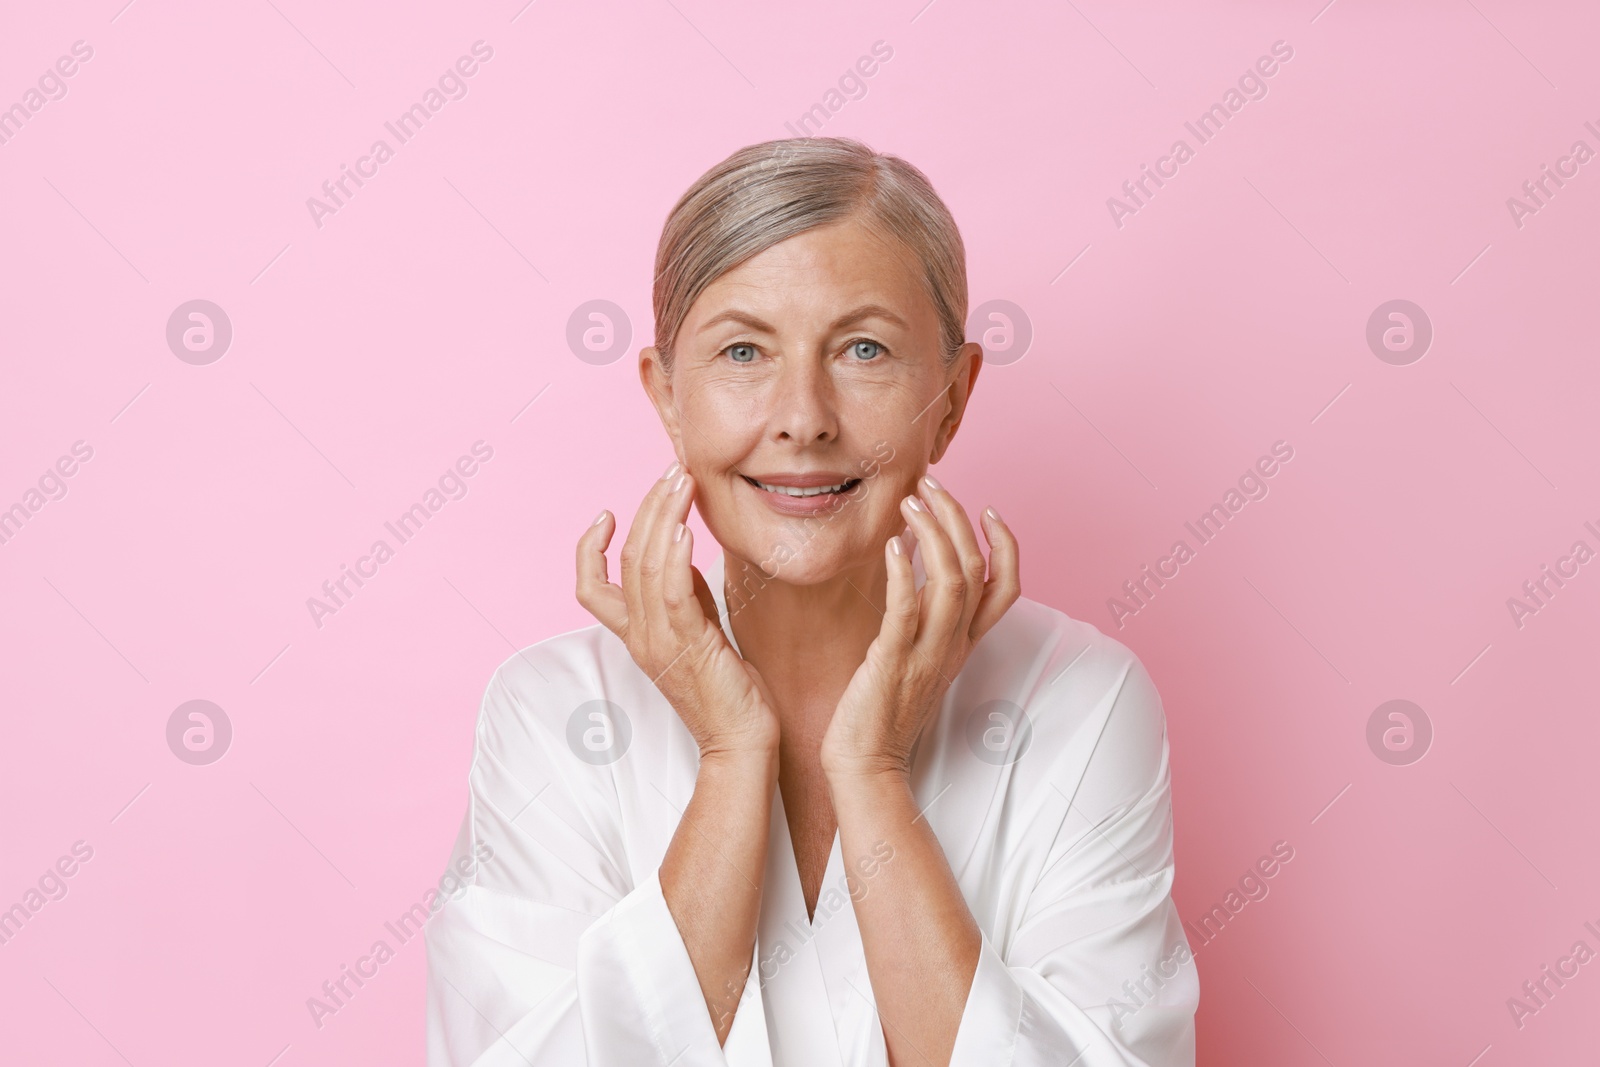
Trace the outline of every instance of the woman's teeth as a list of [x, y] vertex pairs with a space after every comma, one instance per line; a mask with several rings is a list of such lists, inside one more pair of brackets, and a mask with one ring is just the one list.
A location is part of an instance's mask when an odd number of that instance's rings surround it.
[[825, 494], [835, 494], [843, 492], [855, 484], [860, 479], [850, 479], [837, 485], [808, 488], [768, 485], [746, 476], [746, 480], [751, 484], [768, 492], [795, 497], [808, 497]]

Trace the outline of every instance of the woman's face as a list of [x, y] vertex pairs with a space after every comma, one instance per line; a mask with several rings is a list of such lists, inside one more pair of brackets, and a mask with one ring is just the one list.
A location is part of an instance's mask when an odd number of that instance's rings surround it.
[[880, 559], [886, 541], [906, 528], [898, 505], [953, 438], [981, 363], [981, 347], [969, 341], [948, 368], [940, 358], [939, 321], [913, 254], [850, 219], [789, 238], [721, 276], [698, 297], [678, 333], [670, 376], [662, 370], [656, 348], [641, 352], [641, 376], [695, 485], [695, 506], [724, 550], [789, 583], [812, 584]]

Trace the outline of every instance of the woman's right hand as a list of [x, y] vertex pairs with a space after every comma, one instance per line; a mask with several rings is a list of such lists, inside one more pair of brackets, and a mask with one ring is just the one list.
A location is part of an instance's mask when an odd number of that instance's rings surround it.
[[702, 758], [715, 755], [771, 755], [777, 748], [779, 729], [771, 697], [756, 668], [738, 654], [724, 634], [709, 585], [691, 561], [693, 535], [685, 524], [695, 488], [693, 478], [675, 462], [646, 496], [635, 517], [621, 552], [621, 586], [608, 582], [606, 551], [615, 530], [615, 518], [604, 510], [577, 544], [577, 598], [583, 606], [626, 644], [631, 656], [671, 704], [700, 748]]

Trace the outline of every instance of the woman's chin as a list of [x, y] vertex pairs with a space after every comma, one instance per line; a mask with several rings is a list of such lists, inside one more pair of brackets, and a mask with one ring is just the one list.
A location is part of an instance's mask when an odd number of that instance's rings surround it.
[[813, 585], [837, 578], [840, 574], [854, 571], [876, 560], [876, 550], [867, 550], [836, 535], [836, 531], [817, 531], [807, 538], [804, 531], [785, 531], [776, 535], [739, 538], [723, 543], [728, 554], [744, 559], [761, 570], [766, 577], [797, 585]]

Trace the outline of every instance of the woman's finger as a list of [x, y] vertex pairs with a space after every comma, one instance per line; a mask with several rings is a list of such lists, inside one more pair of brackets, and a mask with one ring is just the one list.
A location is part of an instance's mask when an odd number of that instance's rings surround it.
[[619, 637], [625, 637], [628, 619], [626, 602], [620, 587], [609, 582], [605, 552], [615, 528], [615, 519], [608, 510], [604, 510], [578, 540], [576, 549], [577, 599], [599, 621]]
[[[687, 517], [694, 488], [693, 479], [682, 470], [669, 481], [657, 505], [646, 551], [640, 567], [640, 589], [652, 641], [657, 643], [656, 656], [671, 659], [683, 651], [687, 637], [679, 632], [681, 618], [675, 619], [681, 612], [684, 596], [681, 586], [675, 599], [672, 592], [675, 578], [680, 582], [687, 580], [688, 557], [679, 558], [679, 550], [686, 545], [676, 535]], [[692, 580], [687, 593], [692, 596]]]
[[926, 580], [920, 594], [921, 606], [916, 644], [936, 662], [942, 661], [942, 649], [965, 615], [966, 581], [954, 546], [924, 501], [912, 494], [902, 502], [902, 512], [917, 534], [925, 562]]
[[919, 606], [910, 554], [900, 536], [889, 538], [886, 549], [887, 584], [884, 620], [880, 635], [892, 643], [903, 655], [913, 643], [917, 629]]
[[627, 604], [635, 641], [648, 641], [650, 636], [644, 569], [647, 563], [651, 534], [661, 502], [672, 482], [682, 470], [676, 461], [645, 495], [636, 513], [621, 551], [621, 576], [620, 583]]
[[673, 524], [671, 545], [669, 550], [663, 602], [668, 624], [675, 635], [680, 646], [686, 646], [702, 634], [706, 618], [697, 596], [692, 565], [693, 533], [683, 521]]
[[930, 475], [923, 477], [923, 494], [955, 548], [966, 584], [964, 609], [960, 629], [968, 628], [983, 595], [988, 564], [965, 510], [949, 491]]
[[1004, 614], [1020, 596], [1019, 550], [1016, 538], [994, 508], [986, 508], [981, 520], [990, 549], [989, 566], [991, 577], [983, 588], [983, 596], [970, 624], [969, 637], [975, 644]]

